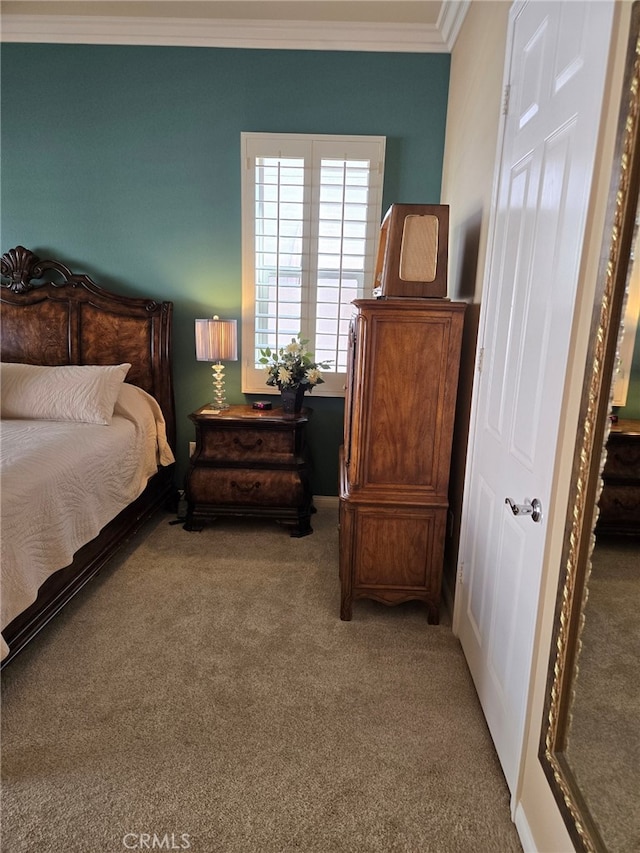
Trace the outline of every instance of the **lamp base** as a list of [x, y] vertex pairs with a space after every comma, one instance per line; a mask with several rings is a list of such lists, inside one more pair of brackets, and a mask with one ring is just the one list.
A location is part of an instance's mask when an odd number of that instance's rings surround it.
[[231, 408], [226, 400], [224, 377], [224, 366], [220, 361], [212, 365], [213, 377], [213, 390], [214, 394], [213, 398], [212, 407], [221, 411]]

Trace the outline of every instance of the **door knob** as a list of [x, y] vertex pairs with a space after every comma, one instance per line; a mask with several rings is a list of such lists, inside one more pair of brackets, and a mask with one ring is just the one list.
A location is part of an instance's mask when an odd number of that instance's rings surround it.
[[531, 516], [533, 522], [540, 522], [543, 518], [541, 502], [535, 497], [532, 502], [525, 498], [525, 504], [516, 504], [510, 497], [505, 498], [505, 503], [509, 505], [514, 515], [518, 515]]

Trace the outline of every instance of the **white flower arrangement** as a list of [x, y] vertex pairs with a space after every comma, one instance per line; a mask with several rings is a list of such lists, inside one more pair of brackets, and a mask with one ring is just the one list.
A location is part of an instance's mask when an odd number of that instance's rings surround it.
[[320, 371], [329, 368], [330, 362], [315, 362], [312, 355], [307, 351], [306, 346], [309, 340], [303, 340], [298, 333], [289, 344], [274, 351], [268, 347], [260, 350], [260, 356], [259, 363], [263, 365], [267, 373], [266, 385], [275, 386], [281, 390], [302, 388], [310, 393], [315, 386], [324, 382]]

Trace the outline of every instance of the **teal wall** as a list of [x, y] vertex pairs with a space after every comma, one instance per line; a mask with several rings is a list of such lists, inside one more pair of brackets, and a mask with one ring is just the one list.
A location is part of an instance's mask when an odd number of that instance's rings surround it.
[[[193, 319], [203, 316], [241, 317], [240, 131], [386, 135], [387, 147], [383, 211], [391, 202], [435, 203], [439, 201], [449, 73], [449, 55], [114, 46], [6, 44], [2, 46], [2, 159], [1, 216], [2, 252], [20, 243], [43, 257], [62, 258], [74, 271], [87, 273], [103, 285], [131, 295], [168, 299], [174, 301], [174, 368], [177, 406], [179, 479], [186, 469], [188, 442], [194, 435], [187, 415], [210, 397], [210, 366], [195, 361]], [[343, 400], [311, 396], [306, 399], [314, 411], [310, 432], [316, 494], [338, 494], [337, 454], [342, 434]], [[227, 395], [232, 404], [249, 401], [240, 391], [240, 363], [227, 365]]]

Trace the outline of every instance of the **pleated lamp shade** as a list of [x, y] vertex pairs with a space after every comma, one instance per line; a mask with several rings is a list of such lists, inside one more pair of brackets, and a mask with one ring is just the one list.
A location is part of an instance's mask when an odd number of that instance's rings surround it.
[[207, 361], [212, 362], [237, 360], [237, 320], [222, 320], [215, 316], [211, 319], [195, 319], [195, 337], [196, 357], [197, 361]]

